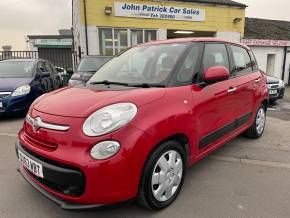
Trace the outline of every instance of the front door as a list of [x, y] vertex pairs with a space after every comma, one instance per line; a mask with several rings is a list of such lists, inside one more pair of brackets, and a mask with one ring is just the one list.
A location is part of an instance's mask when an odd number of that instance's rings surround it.
[[[236, 113], [238, 109], [236, 93], [237, 93], [235, 79], [231, 78], [230, 79], [212, 84], [207, 85], [204, 87], [199, 89], [193, 88], [192, 94], [194, 105], [194, 113], [196, 117], [196, 128], [199, 152], [201, 154], [211, 147], [216, 144], [217, 141], [225, 137], [235, 129]], [[208, 67], [217, 66], [223, 66], [230, 70], [231, 70], [227, 46], [222, 43], [207, 43], [205, 46], [201, 69], [204, 73]]]

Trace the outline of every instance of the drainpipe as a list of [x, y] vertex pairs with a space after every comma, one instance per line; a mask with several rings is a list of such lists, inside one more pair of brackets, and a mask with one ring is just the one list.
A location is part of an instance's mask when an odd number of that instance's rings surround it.
[[90, 54], [88, 52], [88, 36], [87, 21], [87, 11], [86, 4], [86, 0], [83, 0], [84, 14], [85, 28], [85, 33], [86, 47], [86, 55]]
[[285, 70], [287, 56], [287, 52], [288, 54], [287, 50], [287, 46], [285, 46], [284, 49], [284, 57], [283, 61], [282, 74], [282, 79], [284, 82]]

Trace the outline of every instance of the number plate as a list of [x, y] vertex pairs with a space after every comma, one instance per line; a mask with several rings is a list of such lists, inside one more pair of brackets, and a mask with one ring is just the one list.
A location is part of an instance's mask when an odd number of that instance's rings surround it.
[[270, 95], [277, 94], [277, 90], [270, 90], [269, 93]]
[[33, 160], [24, 154], [19, 150], [18, 151], [18, 158], [22, 166], [24, 167], [32, 173], [37, 176], [43, 178], [43, 170], [42, 165]]

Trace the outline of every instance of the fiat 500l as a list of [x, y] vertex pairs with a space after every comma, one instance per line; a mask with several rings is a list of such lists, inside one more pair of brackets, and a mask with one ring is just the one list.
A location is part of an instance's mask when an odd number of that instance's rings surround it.
[[46, 196], [66, 209], [77, 209], [90, 208], [135, 199], [144, 206], [156, 210], [164, 208], [175, 200], [182, 187], [187, 167], [193, 164], [213, 151], [242, 133], [252, 138], [259, 138], [264, 132], [268, 95], [265, 76], [259, 71], [254, 57], [249, 48], [240, 44], [215, 39], [187, 38], [146, 43], [129, 49], [109, 61], [84, 85], [63, 88], [38, 98], [31, 106], [16, 144], [17, 156], [21, 163], [19, 171], [27, 181]]

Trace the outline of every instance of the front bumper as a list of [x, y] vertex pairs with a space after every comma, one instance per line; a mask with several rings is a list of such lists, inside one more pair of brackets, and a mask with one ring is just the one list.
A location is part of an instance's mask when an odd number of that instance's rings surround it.
[[275, 100], [282, 99], [284, 96], [285, 91], [285, 87], [283, 88], [269, 89], [269, 91], [271, 90], [275, 90], [278, 92], [275, 94], [269, 94], [269, 100]]
[[0, 114], [6, 114], [25, 113], [29, 108], [33, 100], [32, 99], [29, 94], [27, 95], [12, 97], [11, 95], [1, 99], [0, 100], [3, 106], [1, 107], [0, 108]]
[[[66, 132], [49, 130], [41, 128], [35, 132], [31, 126], [25, 121], [24, 127], [20, 132], [18, 146], [22, 146], [33, 159], [37, 158], [49, 164], [67, 168], [79, 171], [85, 176], [85, 187], [83, 193], [74, 196], [66, 193], [54, 187], [35, 179], [33, 175], [29, 174], [26, 170], [22, 171], [35, 185], [56, 198], [66, 202], [71, 202], [80, 205], [110, 205], [134, 199], [138, 193], [139, 181], [142, 171], [143, 165], [153, 144], [152, 138], [142, 131], [131, 125], [129, 125], [111, 134], [98, 137], [88, 137], [84, 136], [80, 128], [83, 123], [83, 118], [77, 118], [63, 117], [46, 114], [32, 110], [32, 117], [40, 116], [44, 121], [52, 123], [60, 123], [64, 125], [69, 125], [70, 129]], [[90, 157], [90, 150], [96, 143], [106, 140], [113, 140], [117, 141], [121, 144], [121, 148], [117, 155], [107, 160], [95, 160]], [[52, 144], [56, 145], [53, 150], [45, 145]], [[28, 134], [31, 138], [26, 138], [24, 134]], [[63, 184], [67, 186], [72, 184]]]
[[17, 170], [26, 181], [30, 184], [37, 190], [42, 194], [57, 204], [61, 206], [61, 208], [69, 210], [76, 210], [87, 209], [96, 208], [104, 205], [87, 205], [79, 204], [71, 202], [66, 201], [59, 198], [58, 198], [39, 186], [26, 174], [25, 170], [21, 167], [22, 168], [18, 168]]
[[68, 166], [63, 165], [53, 162], [35, 154], [30, 151], [26, 149], [17, 141], [15, 145], [16, 150], [16, 154], [18, 158], [18, 152], [19, 150], [27, 156], [32, 159], [38, 163], [42, 165], [43, 169], [44, 178], [40, 178], [35, 176], [27, 170], [23, 169], [31, 178], [38, 183], [42, 184], [58, 192], [72, 196], [79, 196], [84, 193], [85, 187], [85, 177], [83, 173], [79, 170], [75, 168]]

